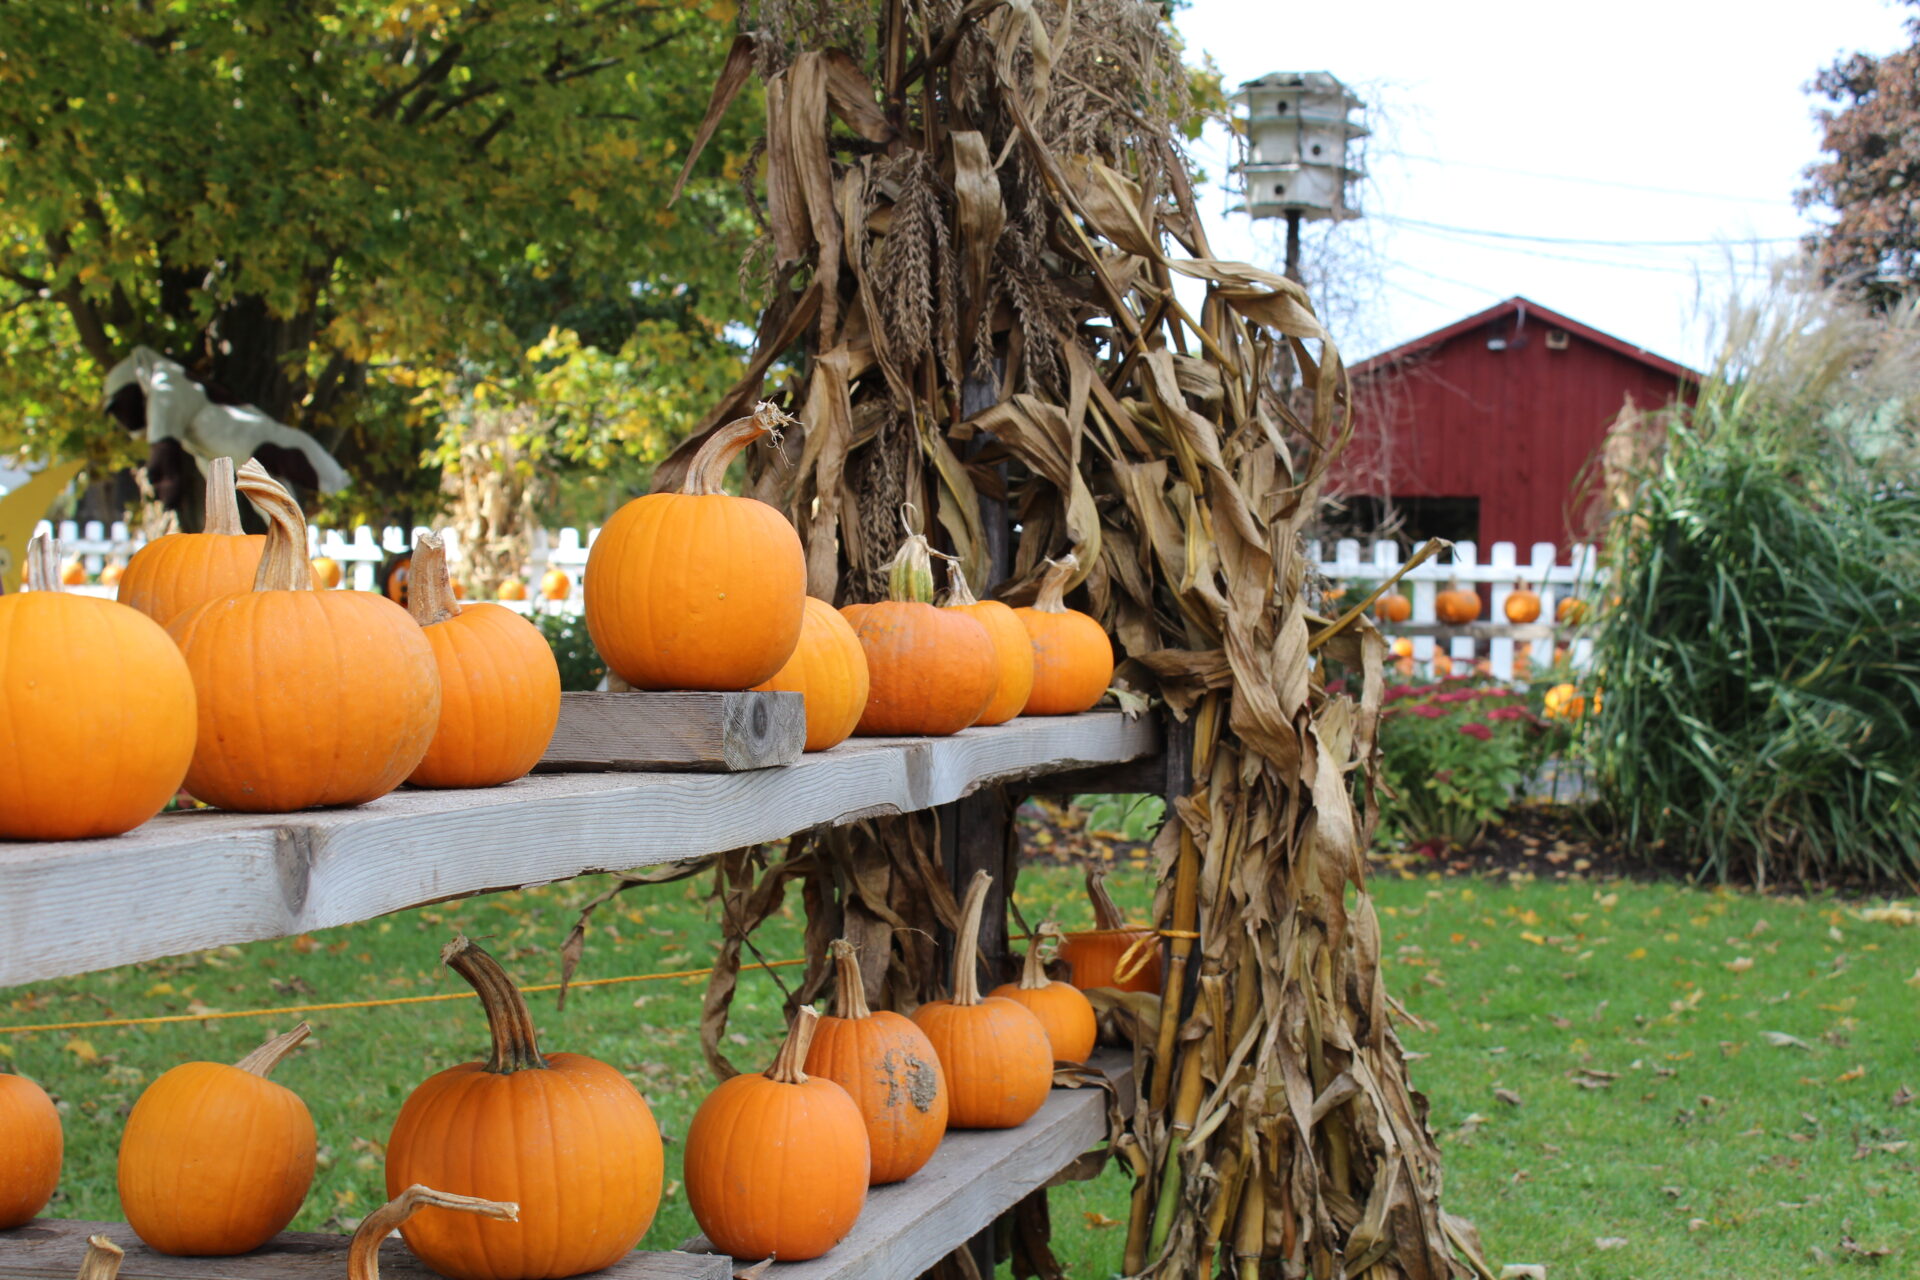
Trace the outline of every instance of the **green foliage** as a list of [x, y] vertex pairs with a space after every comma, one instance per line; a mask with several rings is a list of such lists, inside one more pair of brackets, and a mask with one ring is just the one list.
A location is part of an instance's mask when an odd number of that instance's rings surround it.
[[1073, 797], [1072, 804], [1086, 813], [1084, 827], [1089, 833], [1117, 835], [1129, 843], [1151, 842], [1165, 819], [1166, 808], [1164, 800], [1157, 796], [1138, 794], [1087, 794]]
[[1920, 874], [1920, 715], [1920, 472], [1913, 468], [1911, 408], [1897, 411], [1891, 436], [1883, 419], [1897, 381], [1883, 375], [1906, 369], [1908, 407], [1920, 385], [1920, 363], [1889, 356], [1920, 351], [1911, 311], [1889, 326], [1856, 324], [1857, 312], [1830, 309], [1822, 325], [1766, 324], [1707, 380], [1696, 408], [1663, 415], [1664, 443], [1633, 478], [1630, 500], [1608, 536], [1610, 590], [1623, 600], [1599, 621], [1595, 671], [1605, 702], [1587, 737], [1604, 796], [1633, 841], [1663, 840], [1694, 861], [1703, 877], [1798, 881], [1867, 875], [1911, 882]]
[[1386, 793], [1381, 800], [1383, 829], [1391, 839], [1440, 850], [1470, 847], [1508, 806], [1541, 754], [1535, 745], [1542, 732], [1541, 722], [1526, 708], [1524, 696], [1495, 685], [1463, 679], [1428, 685], [1392, 685], [1387, 689], [1380, 730]]
[[562, 691], [594, 691], [607, 674], [605, 665], [594, 647], [582, 616], [557, 611], [537, 613], [536, 622], [552, 650], [559, 668]]

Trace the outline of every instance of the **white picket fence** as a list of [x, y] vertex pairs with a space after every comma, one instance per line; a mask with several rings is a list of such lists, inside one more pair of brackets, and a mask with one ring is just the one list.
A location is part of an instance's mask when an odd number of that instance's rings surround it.
[[[1592, 641], [1574, 627], [1554, 622], [1559, 600], [1571, 596], [1592, 602], [1604, 578], [1593, 546], [1577, 543], [1565, 551], [1551, 543], [1534, 543], [1526, 560], [1520, 560], [1515, 543], [1493, 543], [1490, 557], [1482, 563], [1475, 542], [1456, 542], [1451, 555], [1444, 553], [1407, 572], [1400, 581], [1414, 608], [1408, 628], [1436, 626], [1435, 597], [1451, 581], [1469, 587], [1485, 584], [1491, 587], [1491, 608], [1470, 630], [1445, 636], [1446, 652], [1456, 665], [1469, 668], [1484, 657], [1497, 679], [1513, 679], [1516, 644], [1531, 643], [1530, 661], [1536, 669], [1546, 667], [1557, 644], [1566, 643], [1571, 667], [1584, 671], [1591, 665]], [[1333, 584], [1378, 583], [1397, 573], [1411, 552], [1394, 541], [1377, 541], [1365, 546], [1356, 539], [1336, 541], [1331, 559], [1320, 542], [1309, 544], [1308, 557]], [[1536, 624], [1520, 628], [1506, 622], [1504, 608], [1508, 595], [1523, 582], [1541, 598], [1541, 616]], [[1430, 672], [1438, 637], [1418, 634], [1411, 636], [1416, 667]], [[1400, 628], [1382, 622], [1382, 630], [1394, 635]]]
[[[1558, 600], [1572, 594], [1592, 601], [1602, 579], [1593, 547], [1581, 543], [1563, 551], [1551, 543], [1535, 543], [1522, 561], [1513, 543], [1495, 543], [1486, 562], [1479, 561], [1477, 544], [1461, 541], [1453, 550], [1407, 572], [1402, 582], [1413, 603], [1412, 628], [1435, 626], [1435, 595], [1450, 581], [1491, 586], [1492, 610], [1467, 633], [1412, 635], [1415, 665], [1430, 672], [1437, 642], [1443, 638], [1450, 658], [1469, 667], [1484, 656], [1497, 678], [1512, 679], [1517, 633], [1551, 636], [1531, 639], [1533, 664], [1545, 667], [1555, 646], [1565, 640], [1573, 668], [1584, 670], [1591, 661], [1591, 641], [1575, 629], [1553, 623]], [[600, 530], [535, 530], [526, 568], [531, 601], [505, 603], [524, 612], [540, 609], [579, 612], [587, 553]], [[377, 590], [377, 569], [386, 559], [408, 549], [426, 527], [373, 529], [364, 525], [347, 532], [309, 528], [311, 555], [331, 557], [344, 567], [344, 585], [363, 590]], [[1409, 551], [1396, 542], [1343, 539], [1334, 544], [1330, 559], [1320, 543], [1309, 544], [1308, 555], [1326, 578], [1337, 584], [1380, 581], [1398, 572]], [[57, 529], [43, 520], [38, 531], [57, 534], [62, 557], [79, 556], [93, 577], [110, 559], [124, 561], [145, 541], [120, 524], [62, 522]], [[1541, 596], [1542, 618], [1531, 628], [1515, 628], [1505, 622], [1505, 598], [1523, 581]], [[551, 603], [537, 598], [543, 572], [555, 566], [568, 574], [572, 584], [569, 598]], [[452, 530], [441, 530], [450, 560], [458, 573], [460, 542]], [[113, 589], [94, 586], [78, 589], [90, 594], [111, 595]]]

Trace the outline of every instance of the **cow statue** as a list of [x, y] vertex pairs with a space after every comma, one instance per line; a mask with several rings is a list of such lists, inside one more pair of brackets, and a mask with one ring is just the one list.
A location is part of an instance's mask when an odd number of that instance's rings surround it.
[[184, 366], [143, 345], [137, 346], [107, 373], [103, 390], [105, 411], [133, 433], [145, 432], [149, 443], [148, 475], [157, 499], [169, 509], [178, 510], [191, 485], [197, 489], [210, 459], [225, 455], [239, 464], [253, 457], [278, 478], [309, 490], [331, 493], [346, 487], [350, 478], [328, 451], [307, 433], [280, 423], [250, 405], [224, 403], [188, 374]]

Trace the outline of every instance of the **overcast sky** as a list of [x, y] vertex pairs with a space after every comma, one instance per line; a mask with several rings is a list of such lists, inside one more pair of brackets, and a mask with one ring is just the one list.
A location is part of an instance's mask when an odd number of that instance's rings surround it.
[[[1626, 0], [1600, 7], [1501, 2], [1461, 5], [1355, 0], [1339, 5], [1283, 5], [1271, 0], [1196, 0], [1178, 19], [1193, 57], [1202, 49], [1215, 58], [1230, 88], [1268, 71], [1330, 70], [1372, 103], [1363, 197], [1366, 219], [1339, 232], [1378, 271], [1346, 333], [1335, 333], [1350, 361], [1411, 338], [1517, 294], [1672, 358], [1699, 365], [1710, 343], [1696, 305], [1701, 290], [1716, 298], [1790, 243], [1807, 225], [1790, 198], [1820, 142], [1805, 84], [1836, 55], [1858, 49], [1879, 54], [1908, 44], [1902, 23], [1917, 10], [1883, 0], [1827, 0], [1788, 7], [1714, 0]], [[1217, 189], [1203, 201], [1216, 254], [1279, 266], [1283, 224], [1227, 211], [1234, 201]], [[1197, 148], [1196, 159], [1215, 177], [1227, 168], [1226, 136], [1217, 133]], [[1654, 247], [1646, 241], [1706, 242]], [[1501, 239], [1466, 231], [1539, 239]]]

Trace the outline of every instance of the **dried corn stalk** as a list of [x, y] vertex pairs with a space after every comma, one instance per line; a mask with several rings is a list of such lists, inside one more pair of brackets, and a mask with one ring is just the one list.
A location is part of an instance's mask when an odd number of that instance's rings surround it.
[[[1383, 642], [1359, 616], [1329, 622], [1308, 612], [1300, 534], [1348, 426], [1345, 370], [1301, 287], [1273, 274], [1211, 257], [1173, 131], [1187, 83], [1156, 6], [1132, 0], [882, 0], [871, 29], [843, 7], [766, 0], [747, 14], [692, 155], [751, 74], [765, 84], [764, 190], [769, 276], [757, 355], [747, 376], [658, 475], [670, 486], [708, 429], [760, 396], [774, 359], [796, 347], [806, 355], [782, 393], [804, 425], [784, 469], [762, 464], [751, 484], [791, 513], [807, 548], [810, 591], [833, 600], [871, 598], [902, 498], [929, 509], [970, 578], [1017, 602], [1031, 597], [1045, 557], [1077, 554], [1085, 606], [1103, 618], [1127, 656], [1119, 677], [1195, 720], [1192, 786], [1160, 839], [1159, 921], [1173, 933], [1168, 1016], [1132, 1014], [1148, 1084], [1119, 1144], [1138, 1176], [1125, 1267], [1140, 1275], [1443, 1277], [1486, 1273], [1466, 1225], [1441, 1211], [1441, 1163], [1392, 1024], [1363, 852], [1372, 829]], [[888, 993], [909, 1002], [925, 984], [929, 957], [906, 952], [897, 914], [938, 882], [891, 845], [924, 841], [924, 827], [905, 819], [834, 836], [753, 878], [743, 863], [722, 879], [722, 899], [754, 914], [776, 908], [784, 878], [835, 879], [904, 980]], [[1004, 501], [1021, 537], [997, 576], [982, 498]], [[1360, 698], [1326, 694], [1326, 662], [1337, 661]], [[828, 916], [840, 911], [823, 887], [807, 903]]]

